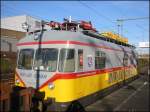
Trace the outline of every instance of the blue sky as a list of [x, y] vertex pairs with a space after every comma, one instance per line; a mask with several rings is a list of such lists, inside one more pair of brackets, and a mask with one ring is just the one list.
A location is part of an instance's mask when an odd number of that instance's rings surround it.
[[[2, 18], [10, 16], [14, 16], [26, 14], [41, 19], [49, 21], [53, 20], [55, 21], [62, 22], [63, 18], [67, 18], [72, 15], [72, 19], [77, 20], [84, 20], [91, 21], [95, 28], [99, 31], [112, 31], [117, 32], [117, 26], [116, 19], [125, 18], [125, 19], [132, 18], [145, 17], [149, 17], [149, 1], [79, 1], [29, 1], [2, 1], [1, 4], [1, 16]], [[149, 20], [147, 19], [142, 19], [144, 20], [127, 21], [123, 22], [123, 35], [129, 39], [129, 43], [136, 44], [141, 41], [149, 41]]]

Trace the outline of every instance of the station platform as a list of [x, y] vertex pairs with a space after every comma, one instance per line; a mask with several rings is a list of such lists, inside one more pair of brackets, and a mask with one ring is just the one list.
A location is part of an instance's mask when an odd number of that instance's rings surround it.
[[94, 103], [86, 107], [85, 109], [87, 112], [108, 111], [140, 111], [144, 112], [146, 111], [150, 111], [149, 109], [150, 105], [149, 100], [149, 75], [145, 74], [144, 75], [140, 75], [139, 78], [128, 84], [108, 95]]

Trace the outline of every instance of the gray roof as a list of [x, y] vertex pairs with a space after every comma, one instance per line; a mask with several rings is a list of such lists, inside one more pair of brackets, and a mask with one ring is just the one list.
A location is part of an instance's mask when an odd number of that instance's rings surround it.
[[[52, 41], [56, 40], [54, 41], [60, 40], [65, 41], [69, 40], [67, 41], [77, 41], [87, 43], [99, 45], [102, 45], [110, 47], [115, 49], [119, 49], [122, 50], [122, 48], [126, 48], [125, 49], [130, 51], [131, 48], [115, 44], [115, 43], [108, 42], [100, 39], [94, 38], [90, 36], [88, 36], [84, 34], [81, 32], [65, 31], [47, 30], [49, 31], [44, 31], [42, 38], [42, 41], [51, 41], [52, 39]], [[33, 35], [29, 35], [19, 41], [19, 43], [26, 42], [34, 42], [37, 40], [34, 40], [34, 35], [32, 34]], [[40, 32], [39, 33], [40, 35]]]

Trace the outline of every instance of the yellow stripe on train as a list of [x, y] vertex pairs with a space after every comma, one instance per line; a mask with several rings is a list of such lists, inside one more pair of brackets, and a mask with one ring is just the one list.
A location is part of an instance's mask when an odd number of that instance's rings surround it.
[[23, 83], [15, 73], [15, 86], [25, 87]]

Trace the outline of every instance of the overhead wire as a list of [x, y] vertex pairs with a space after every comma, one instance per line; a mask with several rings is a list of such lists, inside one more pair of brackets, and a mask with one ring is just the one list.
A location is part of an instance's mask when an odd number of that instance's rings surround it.
[[[11, 12], [16, 15], [18, 12], [24, 13], [25, 14], [32, 17], [33, 15], [35, 18], [44, 20], [48, 21], [50, 21], [44, 18], [44, 19], [41, 17], [41, 16], [29, 13], [28, 11], [25, 11], [21, 9], [22, 10], [17, 10], [16, 8], [9, 6], [5, 4], [5, 5], [2, 6], [7, 7], [8, 10], [9, 8]], [[99, 16], [104, 16], [108, 21], [112, 22], [110, 19], [101, 14], [96, 12], [98, 15]], [[115, 31], [114, 30], [107, 27], [107, 29], [112, 30], [114, 33]], [[84, 5], [86, 6], [91, 9], [90, 7], [87, 6], [89, 5]], [[94, 11], [96, 10], [92, 8], [93, 11]], [[32, 16], [31, 16], [31, 15], [32, 15]]]
[[149, 17], [141, 17], [137, 18], [133, 18], [123, 19], [118, 19], [118, 21], [123, 21], [134, 20], [145, 19], [149, 19]]
[[[99, 12], [93, 8], [84, 3], [79, 0], [79, 3], [86, 7], [87, 8], [92, 11], [99, 16], [104, 18], [108, 21], [114, 24], [115, 22], [114, 23], [111, 19], [104, 15]], [[9, 11], [13, 12], [11, 13], [18, 14], [15, 12], [19, 12], [18, 11], [26, 14], [30, 16], [31, 16], [31, 14], [28, 12], [21, 9], [22, 10], [18, 10], [13, 7], [11, 7], [5, 4], [6, 5], [2, 5], [8, 8], [9, 9], [13, 9]], [[35, 17], [43, 20], [41, 16], [33, 14], [32, 15], [33, 16]], [[107, 29], [112, 30], [114, 33], [115, 31], [114, 30], [107, 27]], [[141, 28], [141, 26], [139, 27], [139, 25], [136, 25], [138, 28]], [[117, 7], [115, 7], [119, 9], [120, 12], [121, 10], [121, 9]], [[46, 21], [50, 21], [48, 20], [44, 18]], [[128, 32], [130, 31], [126, 31], [126, 33]], [[143, 28], [142, 28], [143, 30], [145, 29]], [[17, 11], [12, 11], [15, 10]], [[121, 12], [121, 14], [122, 14], [122, 13]], [[103, 28], [104, 28], [104, 27], [103, 26]]]
[[84, 3], [79, 0], [79, 4], [80, 3], [84, 6], [91, 10], [96, 14], [99, 16], [104, 18], [108, 21], [112, 23], [114, 23], [111, 19], [104, 15], [99, 12], [93, 8]]
[[[104, 18], [108, 21], [112, 23], [115, 23], [113, 21], [106, 16], [98, 12], [98, 11], [84, 3], [79, 0], [78, 2], [87, 8], [92, 11], [99, 16]], [[132, 34], [132, 33], [126, 30], [123, 30], [127, 32], [125, 33], [128, 33]], [[141, 19], [145, 19], [145, 17], [141, 17], [143, 18], [139, 18]], [[120, 9], [119, 11], [121, 11]], [[135, 19], [137, 19], [136, 17]], [[132, 18], [131, 20], [133, 20]]]
[[[111, 19], [104, 15], [99, 12], [93, 8], [84, 3], [79, 0], [78, 1], [79, 3], [90, 10], [96, 14], [98, 14], [96, 15], [102, 18], [106, 18], [104, 19], [108, 21], [113, 24], [116, 23], [111, 20]], [[113, 32], [115, 32], [114, 29]], [[110, 28], [106, 28], [109, 29], [110, 29]], [[111, 29], [111, 30], [112, 30], [113, 29]]]
[[18, 10], [13, 7], [9, 6], [5, 4], [4, 8], [5, 7], [8, 7], [6, 8], [11, 9], [11, 11], [17, 12], [15, 11], [20, 12], [26, 15], [33, 17], [34, 15], [34, 18], [42, 20], [49, 21], [49, 20], [42, 17], [38, 15], [32, 14], [27, 11], [25, 11], [21, 9]]
[[136, 24], [136, 26], [144, 31], [148, 31], [148, 29], [147, 29], [142, 26], [138, 24]]
[[[114, 4], [113, 4], [116, 9], [118, 9], [118, 11], [119, 11], [121, 15], [126, 16], [126, 13], [120, 8]], [[135, 18], [131, 19], [133, 18], [129, 19], [122, 19], [125, 20], [130, 20], [143, 19], [148, 19], [150, 17], [141, 17], [139, 18]], [[139, 28], [141, 29], [142, 28], [138, 26], [140, 25], [136, 23], [135, 25]]]
[[[2, 14], [9, 16], [11, 15], [7, 12], [11, 12], [9, 13], [16, 15], [18, 13], [16, 11], [12, 10], [6, 6], [2, 5], [4, 6], [1, 6], [1, 8], [6, 7], [8, 8], [6, 9], [1, 9], [1, 15], [4, 15]], [[6, 12], [3, 10], [6, 10], [7, 13], [3, 13]]]
[[[113, 5], [117, 10], [118, 8], [118, 13], [119, 11], [121, 15], [126, 16], [127, 14], [119, 7], [114, 4]], [[150, 17], [138, 17], [140, 18], [135, 18], [131, 19], [133, 18], [129, 19], [123, 19], [126, 20], [133, 20], [138, 19], [136, 20], [140, 19], [138, 20], [143, 19], [148, 19]], [[144, 30], [146, 29], [140, 25], [136, 23], [135, 22], [136, 27], [143, 30], [143, 31], [147, 31], [148, 30]], [[144, 39], [139, 37], [140, 36], [136, 36], [132, 35], [136, 38], [137, 38], [141, 39], [139, 40]], [[128, 31], [131, 36], [133, 33], [129, 31]]]

